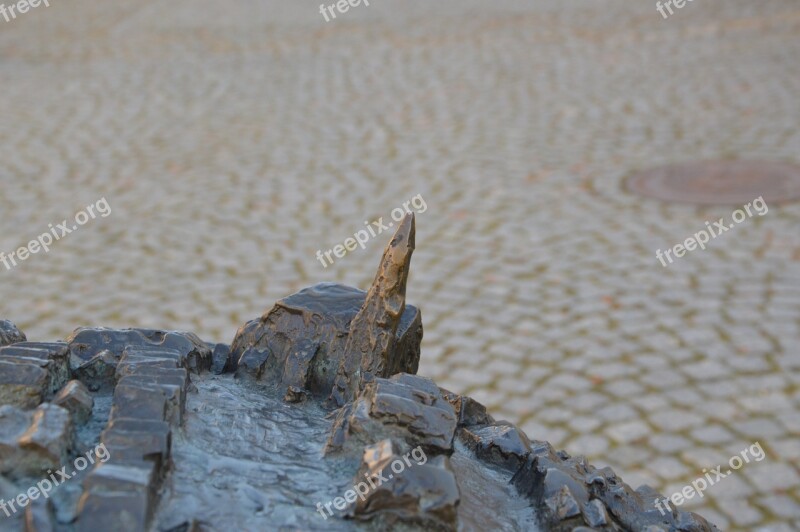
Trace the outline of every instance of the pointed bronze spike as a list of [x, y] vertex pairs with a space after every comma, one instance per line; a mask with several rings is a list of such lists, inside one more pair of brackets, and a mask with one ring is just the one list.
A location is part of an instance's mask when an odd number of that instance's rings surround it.
[[415, 218], [413, 213], [408, 213], [401, 222], [392, 239], [385, 249], [375, 278], [363, 305], [351, 322], [344, 355], [339, 366], [330, 398], [340, 407], [354, 398], [364, 380], [369, 380], [373, 377], [389, 377], [387, 373], [392, 366], [397, 330], [405, 308], [406, 289], [411, 258], [415, 247]]

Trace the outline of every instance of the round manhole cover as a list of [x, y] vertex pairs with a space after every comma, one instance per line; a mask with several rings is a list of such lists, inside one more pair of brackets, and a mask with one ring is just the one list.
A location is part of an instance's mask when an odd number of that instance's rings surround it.
[[630, 177], [627, 182], [628, 190], [637, 194], [666, 201], [706, 204], [744, 204], [762, 196], [767, 203], [777, 203], [800, 200], [800, 167], [786, 163], [730, 160], [731, 161], [708, 161], [684, 163], [654, 168], [639, 172]]

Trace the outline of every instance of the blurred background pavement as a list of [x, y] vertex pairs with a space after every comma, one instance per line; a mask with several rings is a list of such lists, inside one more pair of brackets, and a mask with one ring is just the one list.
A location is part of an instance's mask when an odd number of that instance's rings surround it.
[[638, 198], [622, 190], [624, 180], [635, 170], [666, 163], [731, 157], [800, 162], [800, 4], [791, 0], [698, 0], [664, 21], [650, 1], [375, 0], [326, 23], [316, 3], [269, 0], [52, 1], [9, 22], [0, 21], [0, 251], [10, 252], [104, 196], [113, 209], [9, 272], [0, 266], [0, 317], [14, 320], [34, 341], [64, 338], [77, 326], [151, 327], [193, 330], [206, 340], [230, 342], [240, 324], [263, 313], [278, 299], [315, 282], [336, 281], [367, 288], [373, 277], [388, 233], [325, 268], [314, 257], [419, 193], [428, 207], [419, 217], [416, 245], [408, 301], [422, 308], [425, 333], [420, 373], [486, 403], [496, 416], [520, 424], [529, 435], [613, 468], [630, 484], [648, 483], [669, 495], [758, 440], [768, 458], [751, 463], [685, 505], [727, 530], [800, 531], [800, 204], [776, 205], [665, 268], [654, 257], [739, 206], [697, 207]]

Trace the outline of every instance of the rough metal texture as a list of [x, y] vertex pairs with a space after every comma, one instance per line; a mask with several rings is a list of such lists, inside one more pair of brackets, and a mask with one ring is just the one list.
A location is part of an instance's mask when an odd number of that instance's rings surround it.
[[412, 446], [421, 446], [432, 452], [451, 452], [458, 419], [452, 405], [444, 398], [441, 390], [431, 380], [403, 373], [397, 374], [388, 380], [379, 378], [368, 384], [354, 402], [350, 403], [340, 410], [333, 426], [327, 448], [329, 452], [343, 448], [350, 436], [355, 436], [362, 444], [374, 441], [376, 437], [402, 437]]
[[57, 470], [65, 463], [74, 447], [74, 433], [69, 411], [52, 404], [42, 404], [32, 411], [20, 409], [11, 405], [0, 405], [0, 473], [11, 480], [32, 477], [46, 478], [48, 470]]
[[68, 381], [69, 369], [66, 343], [37, 343], [21, 341], [5, 347], [0, 347], [0, 401], [4, 404], [15, 404], [23, 408], [36, 406], [59, 390]]
[[[339, 407], [354, 398], [363, 381], [377, 376], [387, 377], [403, 370], [410, 362], [401, 359], [395, 352], [396, 332], [405, 308], [406, 288], [411, 258], [415, 245], [415, 215], [411, 213], [406, 215], [384, 252], [378, 271], [362, 308], [351, 323], [344, 354], [339, 366], [331, 398]], [[418, 365], [418, 359], [412, 363]]]
[[134, 329], [116, 330], [105, 328], [78, 328], [68, 339], [70, 354], [70, 364], [74, 369], [92, 360], [99, 355], [106, 353], [118, 360], [128, 346], [146, 349], [160, 349], [177, 350], [185, 361], [186, 368], [197, 372], [207, 370], [211, 367], [211, 349], [193, 333], [176, 332], [148, 329]]
[[84, 384], [77, 380], [70, 380], [59, 392], [53, 400], [52, 403], [67, 409], [70, 413], [75, 424], [84, 424], [91, 416], [94, 403], [93, 399], [88, 389]]
[[[347, 514], [362, 520], [378, 517], [383, 525], [390, 529], [400, 522], [412, 523], [426, 530], [455, 529], [458, 522], [457, 509], [460, 499], [457, 481], [448, 456], [437, 456], [422, 464], [418, 464], [402, 474], [403, 482], [387, 482], [379, 486], [363, 500], [357, 500]], [[362, 463], [354, 483], [363, 478], [393, 478], [391, 463], [401, 459], [406, 448], [387, 439], [364, 448]]]
[[[335, 376], [344, 352], [350, 324], [365, 302], [366, 293], [362, 290], [331, 283], [322, 283], [302, 290], [277, 302], [274, 307], [260, 318], [249, 322], [238, 330], [225, 364], [217, 363], [245, 380], [269, 381], [287, 388], [294, 387], [306, 390], [319, 397], [329, 397]], [[403, 314], [397, 332], [396, 344], [400, 359], [406, 361], [407, 370], [415, 372], [419, 361], [422, 332], [421, 316], [419, 310], [409, 304]]]
[[598, 530], [604, 530], [701, 531], [718, 529], [695, 514], [679, 511], [662, 516], [654, 505], [656, 499], [664, 497], [646, 485], [634, 490], [626, 484], [609, 468], [597, 469], [580, 457], [573, 458], [563, 451], [555, 452], [549, 444], [535, 441], [532, 451], [527, 454], [526, 461], [515, 473], [512, 481], [520, 492], [526, 494], [534, 505], [541, 510], [541, 525], [548, 530], [567, 532], [583, 525], [591, 526]]
[[13, 323], [7, 320], [0, 320], [0, 346], [8, 345], [19, 342], [22, 342], [26, 340], [24, 333], [19, 330]]
[[319, 284], [301, 291], [280, 301], [260, 319], [250, 321], [238, 331], [233, 341], [225, 368], [236, 372], [240, 377], [271, 382], [296, 395], [296, 390], [306, 390], [316, 396], [331, 396], [338, 407], [354, 397], [364, 377], [387, 377], [399, 372], [415, 373], [418, 367], [423, 333], [421, 315], [417, 308], [405, 305], [405, 291], [411, 255], [414, 247], [414, 217], [410, 214], [404, 220], [386, 249], [374, 282], [368, 293], [349, 287], [329, 283]]
[[[205, 344], [194, 334], [151, 330], [78, 329], [65, 344], [29, 344], [30, 357], [20, 356], [19, 346], [0, 348], [0, 362], [7, 370], [0, 406], [0, 496], [8, 500], [34, 483], [44, 470], [70, 464], [86, 442], [102, 442], [109, 456], [54, 490], [47, 503], [31, 505], [2, 521], [2, 530], [114, 531], [213, 530], [524, 530], [667, 531], [717, 531], [701, 517], [682, 511], [662, 517], [652, 504], [657, 494], [646, 486], [633, 491], [609, 469], [597, 470], [583, 459], [554, 451], [548, 443], [530, 440], [518, 427], [492, 418], [478, 402], [437, 387], [432, 380], [397, 370], [417, 366], [421, 333], [420, 311], [405, 306], [404, 295], [413, 240], [413, 218], [407, 218], [387, 248], [372, 290], [360, 298], [351, 290], [337, 286], [311, 288], [279, 303], [269, 314], [240, 328], [232, 347]], [[73, 379], [53, 399], [67, 408], [49, 403], [54, 381]], [[344, 403], [334, 410], [327, 399], [334, 374], [337, 369], [334, 400]]]

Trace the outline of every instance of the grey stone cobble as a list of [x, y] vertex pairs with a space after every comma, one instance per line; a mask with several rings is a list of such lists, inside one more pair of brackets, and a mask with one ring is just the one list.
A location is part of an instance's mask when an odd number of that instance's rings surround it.
[[[613, 465], [626, 480], [680, 488], [758, 439], [768, 454], [764, 462], [748, 464], [691, 506], [725, 530], [797, 530], [800, 501], [797, 434], [800, 405], [800, 263], [799, 204], [778, 205], [663, 269], [654, 255], [731, 212], [735, 206], [698, 207], [640, 199], [623, 191], [623, 180], [634, 170], [664, 163], [732, 157], [800, 162], [800, 64], [800, 17], [792, 0], [695, 2], [665, 22], [650, 2], [555, 0], [536, 2], [466, 0], [382, 2], [326, 24], [314, 5], [248, 0], [224, 8], [209, 0], [150, 3], [120, 2], [56, 4], [4, 24], [0, 33], [0, 184], [0, 251], [10, 252], [104, 195], [113, 213], [84, 227], [9, 272], [0, 264], [0, 317], [12, 319], [32, 338], [63, 340], [76, 326], [155, 327], [198, 331], [206, 341], [230, 342], [237, 327], [292, 292], [321, 280], [368, 287], [384, 241], [377, 238], [324, 269], [313, 255], [327, 249], [416, 194], [423, 194], [429, 210], [418, 215], [417, 247], [407, 299], [421, 308], [426, 331], [420, 372], [455, 392], [468, 393], [536, 438]], [[658, 473], [673, 461], [684, 466], [674, 478]]]

